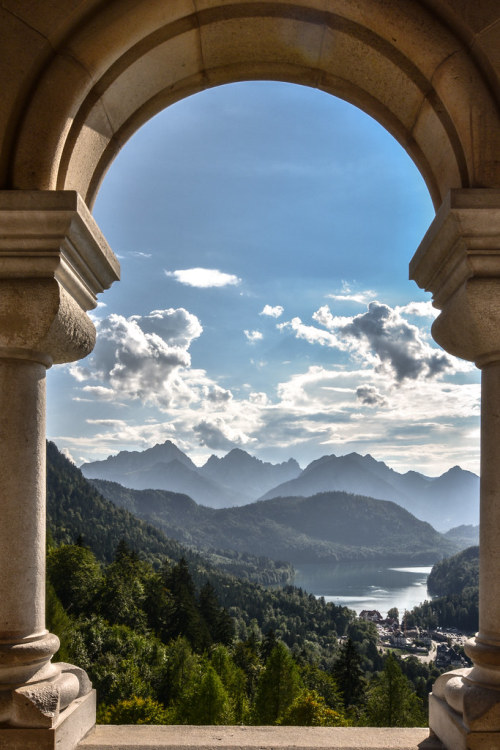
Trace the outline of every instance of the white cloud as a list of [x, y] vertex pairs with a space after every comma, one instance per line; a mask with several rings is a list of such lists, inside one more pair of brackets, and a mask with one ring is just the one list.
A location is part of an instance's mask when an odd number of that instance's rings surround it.
[[328, 294], [326, 296], [327, 298], [342, 302], [351, 302], [364, 305], [372, 301], [376, 298], [376, 293], [371, 290], [366, 290], [354, 292], [346, 281], [342, 281], [342, 288], [341, 292]]
[[[455, 375], [457, 371], [465, 372], [471, 368], [428, 344], [419, 327], [404, 317], [423, 318], [435, 314], [427, 303], [412, 303], [394, 308], [373, 301], [363, 313], [353, 316], [335, 316], [326, 304], [318, 308], [312, 317], [315, 325], [306, 325], [298, 316], [275, 326], [309, 343], [344, 352], [341, 364], [331, 364], [337, 360], [333, 351], [322, 352], [329, 367], [317, 364], [304, 370], [301, 359], [294, 371], [275, 386], [266, 387], [256, 369], [265, 363], [254, 362], [255, 368], [244, 375], [250, 381], [233, 390], [221, 386], [203, 370], [191, 367], [190, 344], [204, 332], [199, 319], [183, 308], [151, 311], [148, 315], [125, 317], [113, 314], [98, 323], [98, 340], [94, 354], [70, 370], [81, 386], [80, 394], [101, 402], [86, 424], [87, 435], [59, 439], [70, 451], [96, 459], [121, 449], [139, 450], [169, 438], [196, 460], [206, 460], [210, 451], [226, 451], [235, 446], [250, 446], [268, 460], [282, 460], [294, 456], [303, 462], [327, 453], [369, 452], [400, 470], [427, 468], [429, 474], [440, 473], [439, 467], [460, 464], [473, 469], [478, 454], [476, 434], [479, 410], [479, 384], [467, 382], [472, 376]], [[127, 407], [119, 412], [121, 419], [109, 419], [104, 402]], [[261, 340], [262, 333], [248, 330], [244, 333], [251, 342]], [[281, 344], [294, 346], [292, 338]], [[270, 376], [275, 365], [270, 359]]]
[[394, 308], [396, 312], [403, 315], [419, 317], [425, 317], [433, 319], [437, 317], [441, 312], [433, 306], [431, 301], [426, 301], [424, 302], [411, 302], [403, 306], [397, 306]]
[[148, 259], [152, 257], [152, 253], [148, 253], [141, 251], [132, 251], [131, 250], [130, 255], [134, 257]]
[[273, 306], [266, 304], [262, 310], [258, 315], [270, 316], [268, 317], [278, 318], [282, 315], [284, 311], [283, 307], [279, 305]]
[[[401, 312], [402, 308], [397, 309], [378, 302], [370, 302], [366, 312], [355, 316], [334, 316], [327, 305], [321, 307], [311, 316], [322, 328], [304, 324], [299, 317], [278, 325], [281, 329], [291, 328], [299, 339], [349, 352], [366, 366], [392, 376], [399, 383], [406, 379], [440, 376], [456, 367], [455, 360], [443, 351], [433, 347], [425, 340], [419, 328], [405, 320]], [[422, 315], [427, 308], [415, 303], [415, 306], [407, 306], [411, 314]]]
[[263, 339], [263, 335], [260, 331], [256, 330], [251, 331], [247, 330], [244, 330], [244, 334], [250, 343], [254, 343]]
[[370, 407], [379, 406], [385, 406], [387, 402], [386, 399], [378, 389], [371, 385], [361, 385], [356, 390], [357, 397], [362, 404]]
[[241, 279], [235, 275], [229, 274], [216, 269], [212, 269], [197, 267], [198, 268], [183, 269], [172, 271], [165, 271], [166, 276], [173, 278], [180, 283], [190, 286], [200, 288], [221, 287], [241, 284]]
[[94, 392], [100, 399], [113, 400], [112, 392], [120, 399], [135, 399], [164, 408], [176, 403], [189, 402], [196, 397], [183, 375], [192, 362], [188, 350], [192, 341], [201, 335], [203, 329], [197, 318], [183, 308], [152, 311], [148, 316], [132, 316], [128, 318], [113, 314], [99, 323], [97, 343], [94, 352], [84, 365], [74, 365], [69, 370], [78, 381], [101, 381], [97, 384], [88, 384], [87, 393]]
[[330, 332], [303, 323], [299, 317], [296, 317], [291, 320], [277, 325], [277, 328], [282, 331], [289, 329], [295, 332], [296, 338], [303, 339], [313, 344], [319, 344], [322, 346], [327, 346], [340, 348], [342, 345], [338, 338]]
[[69, 449], [70, 448], [64, 447], [61, 451], [62, 454], [72, 463], [76, 465], [76, 462]]
[[213, 450], [221, 450], [228, 451], [235, 447], [248, 444], [252, 440], [242, 432], [233, 430], [225, 423], [223, 419], [216, 419], [211, 421], [203, 420], [193, 427], [194, 431], [201, 446], [205, 446]]

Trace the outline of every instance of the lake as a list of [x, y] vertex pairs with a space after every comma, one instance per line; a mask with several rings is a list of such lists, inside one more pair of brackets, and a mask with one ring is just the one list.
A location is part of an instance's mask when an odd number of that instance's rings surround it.
[[362, 610], [376, 609], [385, 617], [390, 608], [397, 607], [401, 613], [419, 604], [429, 597], [427, 593], [427, 579], [432, 567], [398, 566], [382, 562], [351, 562], [325, 565], [309, 564], [297, 565], [294, 584], [317, 596], [324, 596], [325, 600], [351, 608], [359, 614]]

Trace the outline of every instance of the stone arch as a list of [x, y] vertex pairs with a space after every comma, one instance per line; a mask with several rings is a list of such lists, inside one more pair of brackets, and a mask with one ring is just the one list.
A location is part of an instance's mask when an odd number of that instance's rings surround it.
[[9, 189], [77, 190], [90, 207], [106, 170], [120, 148], [144, 122], [171, 103], [200, 90], [224, 83], [253, 79], [282, 80], [317, 87], [352, 102], [379, 121], [410, 154], [423, 176], [437, 208], [452, 187], [500, 187], [500, 167], [494, 159], [499, 130], [498, 111], [486, 76], [465, 42], [422, 3], [397, 0], [326, 3], [322, 0], [271, 1], [223, 0], [145, 0], [108, 2], [65, 34], [40, 70], [19, 118], [17, 142], [9, 160]]

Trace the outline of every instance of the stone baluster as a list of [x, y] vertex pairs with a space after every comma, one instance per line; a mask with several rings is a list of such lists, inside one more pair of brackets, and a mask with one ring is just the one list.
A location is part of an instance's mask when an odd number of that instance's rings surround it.
[[479, 632], [465, 647], [474, 665], [471, 669], [456, 670], [437, 678], [430, 700], [430, 728], [450, 750], [459, 750], [500, 747], [500, 190], [471, 189], [450, 191], [410, 264], [410, 276], [423, 288], [433, 292], [433, 303], [441, 312], [432, 326], [433, 337], [449, 353], [473, 362], [482, 370], [481, 440]]
[[54, 750], [71, 750], [95, 723], [95, 694], [84, 671], [67, 664], [53, 664], [50, 660], [59, 647], [58, 638], [45, 630], [45, 372], [52, 364], [73, 361], [86, 356], [95, 344], [95, 329], [86, 312], [96, 306], [96, 296], [119, 277], [119, 265], [85, 205], [75, 192], [42, 192], [6, 191], [0, 193], [0, 447], [2, 459], [0, 466], [0, 747], [4, 750]]

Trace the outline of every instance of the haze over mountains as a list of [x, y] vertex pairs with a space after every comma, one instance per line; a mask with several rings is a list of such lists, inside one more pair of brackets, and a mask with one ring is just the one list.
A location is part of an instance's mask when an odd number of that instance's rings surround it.
[[215, 508], [227, 508], [279, 497], [311, 497], [320, 493], [341, 491], [383, 500], [391, 500], [440, 531], [463, 524], [477, 524], [479, 517], [479, 477], [456, 466], [437, 478], [431, 478], [414, 471], [401, 474], [369, 455], [324, 456], [308, 465], [303, 471], [294, 459], [276, 465], [263, 462], [240, 449], [234, 449], [222, 458], [211, 456], [203, 467], [198, 467], [170, 441], [141, 452], [123, 451], [102, 461], [85, 464], [80, 468], [87, 478], [109, 480], [133, 489], [162, 489], [187, 495], [199, 504]]
[[103, 497], [162, 530], [166, 536], [199, 550], [230, 549], [240, 553], [250, 553], [294, 563], [329, 563], [359, 560], [388, 560], [400, 564], [428, 565], [460, 549], [455, 542], [446, 538], [427, 523], [420, 521], [395, 503], [341, 492], [320, 493], [311, 497], [282, 497], [231, 508], [215, 509], [196, 504], [189, 496], [162, 490], [134, 490], [106, 480], [89, 480]]

